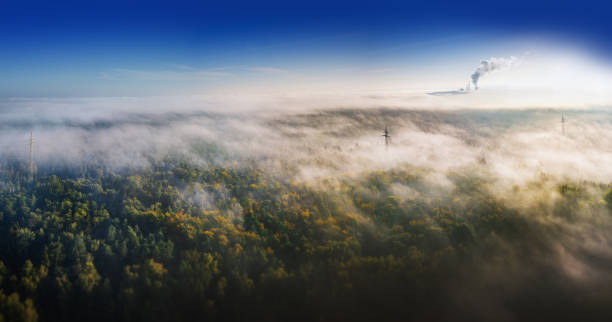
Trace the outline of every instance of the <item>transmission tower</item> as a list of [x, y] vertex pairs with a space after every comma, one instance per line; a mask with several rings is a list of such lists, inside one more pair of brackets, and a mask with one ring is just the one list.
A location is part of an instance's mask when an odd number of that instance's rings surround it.
[[385, 126], [385, 128], [384, 132], [382, 136], [385, 137], [385, 146], [388, 147], [388, 144], [389, 146], [391, 136], [389, 134], [387, 126]]
[[562, 112], [561, 122], [562, 124], [562, 135], [565, 135], [565, 122], [564, 113]]

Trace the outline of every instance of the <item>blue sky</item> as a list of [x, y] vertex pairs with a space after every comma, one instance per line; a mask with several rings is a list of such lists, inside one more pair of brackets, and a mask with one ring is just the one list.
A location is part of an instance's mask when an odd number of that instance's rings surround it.
[[354, 70], [381, 71], [412, 69], [425, 73], [436, 68], [470, 70], [483, 58], [495, 55], [518, 55], [530, 49], [521, 39], [530, 39], [531, 45], [541, 39], [559, 38], [585, 48], [605, 59], [612, 57], [612, 45], [607, 38], [612, 31], [612, 22], [608, 17], [611, 7], [607, 2], [521, 1], [508, 2], [482, 1], [446, 1], [306, 2], [174, 1], [119, 2], [107, 1], [11, 1], [0, 6], [0, 97], [65, 97], [169, 95], [194, 93], [236, 84], [271, 82], [292, 82], [298, 79], [351, 78]]

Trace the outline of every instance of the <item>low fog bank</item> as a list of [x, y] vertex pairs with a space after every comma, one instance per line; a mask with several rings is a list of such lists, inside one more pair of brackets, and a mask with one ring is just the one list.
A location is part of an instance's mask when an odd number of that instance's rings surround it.
[[[230, 101], [225, 109], [217, 101], [197, 99], [180, 101], [162, 99], [152, 106], [148, 100], [116, 98], [89, 101], [71, 100], [40, 100], [3, 101], [0, 119], [0, 160], [19, 160], [27, 163], [29, 156], [29, 135], [33, 134], [33, 161], [38, 170], [91, 166], [117, 171], [149, 167], [165, 159], [184, 160], [200, 166], [224, 166], [237, 167], [254, 162], [271, 174], [293, 182], [314, 185], [357, 177], [367, 172], [403, 167], [426, 172], [428, 180], [445, 189], [451, 189], [450, 173], [465, 173], [486, 177], [495, 193], [502, 194], [529, 186], [533, 181], [544, 182], [550, 187], [560, 183], [589, 181], [606, 184], [612, 180], [612, 170], [604, 166], [612, 160], [612, 110], [607, 108], [575, 109], [532, 108], [528, 109], [448, 109], [437, 110], [390, 107], [343, 107], [318, 109], [304, 106], [270, 105], [260, 111], [245, 103], [242, 108], [234, 109], [236, 101]], [[390, 133], [389, 145], [382, 135], [386, 127]]]
[[[16, 107], [0, 117], [0, 157], [3, 161], [15, 159], [27, 162], [29, 132], [34, 135], [34, 160], [39, 172], [51, 173], [58, 168], [88, 165], [118, 171], [147, 168], [167, 158], [184, 160], [201, 167], [217, 166], [237, 168], [255, 165], [270, 175], [290, 184], [301, 184], [337, 195], [347, 212], [354, 212], [354, 218], [365, 226], [372, 225], [350, 198], [344, 196], [346, 187], [363, 181], [369, 174], [403, 171], [414, 174], [419, 179], [412, 183], [394, 182], [385, 194], [372, 187], [359, 191], [364, 197], [375, 199], [392, 198], [406, 204], [426, 203], [442, 210], [446, 207], [469, 207], [492, 198], [498, 200], [527, 220], [524, 242], [502, 246], [510, 255], [525, 247], [533, 247], [536, 260], [527, 266], [521, 258], [512, 263], [496, 256], [493, 262], [479, 261], [477, 267], [465, 266], [456, 273], [472, 277], [461, 279], [447, 287], [460, 295], [453, 297], [453, 304], [462, 310], [477, 310], [479, 319], [513, 320], [521, 317], [499, 314], [510, 310], [507, 306], [529, 307], [516, 298], [529, 295], [530, 282], [543, 272], [553, 272], [555, 276], [544, 278], [541, 287], [565, 287], [558, 292], [580, 291], [579, 296], [590, 296], [601, 291], [601, 285], [612, 285], [606, 272], [612, 265], [612, 240], [607, 233], [612, 226], [612, 222], [604, 196], [612, 179], [612, 168], [606, 167], [612, 160], [612, 109], [469, 109], [447, 110], [406, 109], [393, 107], [286, 110], [281, 112], [245, 110], [240, 113], [226, 112], [219, 108], [165, 109], [161, 107], [132, 111], [122, 108], [96, 115], [96, 108], [81, 110], [76, 105], [65, 110], [44, 107], [41, 111], [26, 109], [22, 115]], [[214, 208], [213, 195], [194, 185], [183, 189], [185, 198], [206, 208]], [[234, 203], [231, 220], [239, 220], [243, 209]], [[487, 298], [491, 285], [501, 288], [500, 293]], [[229, 192], [221, 187], [222, 200], [233, 202]], [[388, 145], [382, 135], [386, 127], [391, 137]], [[491, 305], [491, 309], [476, 308], [484, 303]], [[465, 289], [471, 289], [473, 294], [464, 298]], [[509, 298], [520, 302], [507, 303]]]
[[[430, 170], [437, 177], [443, 177], [447, 172], [472, 167], [496, 179], [502, 188], [520, 185], [543, 176], [551, 176], [558, 180], [591, 180], [605, 182], [612, 180], [612, 171], [601, 166], [612, 159], [612, 120], [609, 109], [482, 109], [430, 110], [388, 107], [305, 109], [247, 109], [240, 112], [228, 107], [226, 111], [211, 102], [202, 102], [188, 108], [175, 108], [166, 101], [149, 107], [141, 101], [130, 111], [130, 99], [116, 99], [120, 103], [104, 101], [111, 105], [86, 104], [83, 109], [76, 100], [70, 105], [46, 102], [29, 108], [22, 101], [10, 106], [6, 101], [0, 121], [0, 157], [27, 160], [29, 151], [28, 140], [31, 131], [34, 138], [34, 160], [38, 167], [54, 164], [71, 165], [85, 163], [117, 169], [148, 166], [151, 162], [170, 156], [182, 157], [203, 164], [245, 160], [257, 160], [273, 168], [281, 162], [292, 167], [295, 180], [309, 181], [357, 174], [364, 171], [393, 168], [401, 164]], [[202, 155], [202, 149], [213, 147], [223, 152], [223, 156]], [[386, 126], [391, 137], [388, 147], [382, 135]], [[562, 113], [566, 121], [562, 125]]]

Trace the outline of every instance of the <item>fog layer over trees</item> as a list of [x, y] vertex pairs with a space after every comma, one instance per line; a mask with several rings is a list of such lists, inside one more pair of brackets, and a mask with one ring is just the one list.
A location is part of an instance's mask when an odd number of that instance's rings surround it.
[[[609, 109], [496, 109], [424, 110], [387, 107], [316, 109], [230, 113], [218, 109], [190, 109], [158, 108], [95, 113], [76, 104], [63, 111], [50, 107], [5, 109], [0, 125], [0, 320], [13, 321], [153, 320], [160, 321], [211, 320], [236, 321], [336, 321], [341, 320], [440, 321], [609, 320], [612, 316], [609, 300], [612, 296], [612, 237], [612, 167], [612, 120]], [[34, 137], [33, 149], [35, 172], [30, 179], [28, 159], [30, 131]], [[392, 140], [387, 146], [382, 133], [387, 126]]]

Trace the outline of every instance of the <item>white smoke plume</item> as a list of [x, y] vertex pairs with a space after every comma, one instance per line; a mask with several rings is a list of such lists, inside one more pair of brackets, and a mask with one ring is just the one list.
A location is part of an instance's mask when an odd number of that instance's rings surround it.
[[494, 57], [487, 60], [482, 60], [479, 67], [475, 71], [471, 76], [472, 82], [474, 84], [474, 88], [476, 91], [479, 87], [478, 86], [479, 79], [491, 72], [498, 70], [502, 70], [510, 68], [516, 65], [520, 62], [520, 59], [514, 56], [507, 58], [496, 58]]

